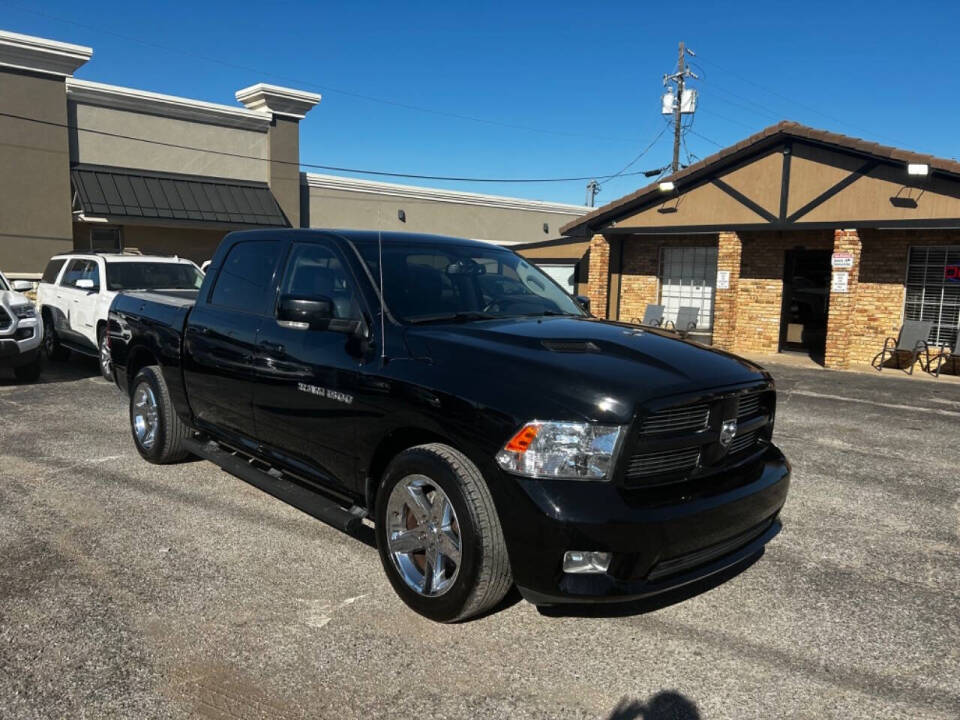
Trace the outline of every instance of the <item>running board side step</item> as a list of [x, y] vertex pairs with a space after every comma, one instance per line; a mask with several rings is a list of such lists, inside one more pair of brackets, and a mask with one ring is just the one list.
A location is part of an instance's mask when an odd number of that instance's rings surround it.
[[211, 461], [225, 471], [309, 515], [351, 535], [356, 535], [361, 531], [366, 510], [358, 506], [346, 508], [336, 501], [291, 480], [275, 469], [263, 470], [257, 466], [261, 461], [245, 459], [242, 455], [229, 452], [215, 443], [191, 438], [184, 441], [184, 445], [196, 456]]

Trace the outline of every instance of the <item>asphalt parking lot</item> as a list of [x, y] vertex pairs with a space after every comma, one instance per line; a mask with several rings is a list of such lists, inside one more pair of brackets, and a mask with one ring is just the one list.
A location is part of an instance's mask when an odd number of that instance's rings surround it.
[[309, 518], [203, 461], [158, 468], [140, 460], [129, 437], [125, 399], [96, 375], [96, 363], [74, 360], [50, 367], [41, 385], [21, 386], [0, 377], [0, 718], [367, 718], [371, 717], [692, 719], [767, 717], [958, 718], [960, 706], [960, 385], [903, 378], [892, 371], [879, 376], [773, 367], [780, 394], [776, 439], [794, 465], [794, 484], [784, 512], [784, 530], [758, 561], [710, 590], [646, 604], [542, 613], [514, 597], [482, 619], [454, 626], [432, 624], [407, 610], [389, 587], [373, 548]]

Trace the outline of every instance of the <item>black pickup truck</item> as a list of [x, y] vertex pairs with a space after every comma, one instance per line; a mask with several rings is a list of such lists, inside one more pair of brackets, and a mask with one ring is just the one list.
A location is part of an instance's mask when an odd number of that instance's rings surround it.
[[368, 532], [371, 521], [383, 566], [397, 593], [413, 610], [438, 621], [453, 621], [479, 614], [498, 603], [515, 583], [525, 598], [539, 605], [633, 599], [681, 586], [753, 558], [778, 531], [791, 468], [771, 441], [776, 399], [770, 375], [743, 359], [678, 338], [670, 332], [595, 319], [547, 276], [512, 251], [483, 242], [423, 235], [350, 231], [283, 230], [233, 232], [221, 243], [198, 293], [121, 293], [110, 308], [109, 340], [117, 384], [129, 394], [133, 438], [142, 457], [157, 464], [200, 456], [347, 532]]

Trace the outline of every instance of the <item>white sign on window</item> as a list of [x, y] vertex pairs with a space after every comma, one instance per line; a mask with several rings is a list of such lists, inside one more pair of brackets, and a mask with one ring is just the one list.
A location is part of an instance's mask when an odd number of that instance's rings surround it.
[[844, 252], [832, 253], [831, 264], [833, 268], [852, 268], [854, 264], [854, 258], [852, 253]]
[[835, 271], [832, 275], [831, 292], [846, 293], [848, 292], [848, 288], [849, 272]]
[[725, 290], [730, 288], [730, 271], [722, 270], [718, 270], [716, 277], [716, 289], [721, 289]]

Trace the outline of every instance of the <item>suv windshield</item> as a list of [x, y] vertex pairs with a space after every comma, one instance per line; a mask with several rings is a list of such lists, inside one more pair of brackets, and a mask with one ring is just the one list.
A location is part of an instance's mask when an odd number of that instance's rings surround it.
[[[393, 241], [382, 244], [384, 301], [394, 315], [407, 322], [427, 322], [435, 320], [470, 320], [513, 316], [586, 315], [577, 303], [547, 275], [515, 253], [493, 246], [488, 248], [458, 244], [400, 243]], [[379, 251], [376, 243], [358, 242], [357, 247], [375, 281], [379, 282]]]
[[133, 290], [177, 289], [198, 289], [202, 283], [203, 275], [194, 265], [186, 263], [160, 262], [108, 262], [106, 266], [107, 288], [114, 291]]

